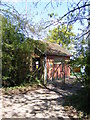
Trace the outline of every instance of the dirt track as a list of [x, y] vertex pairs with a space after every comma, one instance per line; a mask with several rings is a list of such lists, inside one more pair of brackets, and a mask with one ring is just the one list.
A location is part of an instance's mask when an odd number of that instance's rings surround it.
[[[71, 84], [61, 85], [61, 83], [57, 82], [56, 81], [53, 85], [51, 84], [48, 85], [47, 88], [40, 88], [35, 90], [29, 91], [25, 93], [11, 94], [7, 95], [3, 94], [2, 101], [2, 117], [5, 118], [37, 118], [69, 118], [69, 117], [64, 108], [63, 105], [65, 97], [74, 93], [79, 87], [74, 86], [73, 88]], [[1, 102], [1, 97], [0, 100]], [[76, 117], [78, 116], [73, 116]]]

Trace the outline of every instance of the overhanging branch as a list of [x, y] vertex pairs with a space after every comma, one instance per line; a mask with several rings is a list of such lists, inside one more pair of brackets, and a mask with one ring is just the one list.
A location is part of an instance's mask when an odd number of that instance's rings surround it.
[[[48, 27], [52, 26], [53, 24], [56, 24], [57, 25], [58, 23], [62, 23], [61, 21], [62, 21], [62, 19], [69, 15], [70, 13], [75, 12], [76, 10], [79, 10], [83, 8], [90, 6], [90, 4], [84, 4], [84, 5], [76, 7], [77, 7], [69, 11], [65, 14], [60, 19], [57, 19], [56, 21], [53, 22], [46, 26], [44, 29], [48, 28]], [[88, 18], [83, 18], [83, 19], [88, 19]], [[73, 21], [71, 20], [72, 23], [74, 20]], [[69, 23], [67, 22], [67, 23]], [[76, 20], [76, 19], [75, 20]], [[64, 22], [65, 23], [65, 22]]]

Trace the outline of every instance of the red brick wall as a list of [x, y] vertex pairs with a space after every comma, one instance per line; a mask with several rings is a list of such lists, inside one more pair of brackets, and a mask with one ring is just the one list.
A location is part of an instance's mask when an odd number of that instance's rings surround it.
[[[60, 61], [63, 57], [65, 60], [69, 60], [71, 58], [69, 57], [64, 57], [56, 56], [52, 56], [48, 55], [47, 58], [47, 79], [52, 79], [50, 80], [54, 79], [58, 79], [63, 78], [64, 74], [63, 70], [62, 69], [62, 63], [60, 64]], [[65, 76], [68, 77], [70, 76], [70, 68], [69, 67], [65, 65]], [[56, 60], [57, 62], [58, 60], [59, 64], [55, 64]]]

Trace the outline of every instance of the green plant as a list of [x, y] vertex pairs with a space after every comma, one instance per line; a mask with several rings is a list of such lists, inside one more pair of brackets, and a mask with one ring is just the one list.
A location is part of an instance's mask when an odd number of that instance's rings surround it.
[[88, 114], [89, 116], [90, 112], [89, 101], [88, 102], [89, 98], [87, 89], [84, 88], [79, 91], [77, 91], [77, 94], [74, 94], [66, 98], [65, 103], [64, 105], [67, 106], [72, 106], [78, 110], [78, 111], [82, 111], [85, 115]]

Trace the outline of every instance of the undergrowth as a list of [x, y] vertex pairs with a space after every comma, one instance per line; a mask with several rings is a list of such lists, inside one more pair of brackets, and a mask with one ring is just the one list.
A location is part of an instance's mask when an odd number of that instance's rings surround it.
[[85, 88], [82, 89], [78, 91], [77, 92], [77, 93], [67, 97], [65, 101], [64, 106], [72, 106], [78, 110], [76, 111], [82, 111], [85, 117], [87, 114], [90, 118], [90, 109], [89, 96], [89, 90]]
[[41, 87], [43, 87], [42, 83], [43, 82], [37, 79], [35, 79], [31, 82], [32, 81], [28, 82], [24, 82], [17, 86], [10, 87], [12, 86], [8, 87], [2, 86], [2, 87], [5, 91], [5, 93], [8, 93], [9, 91], [16, 90], [24, 90], [36, 88]]

